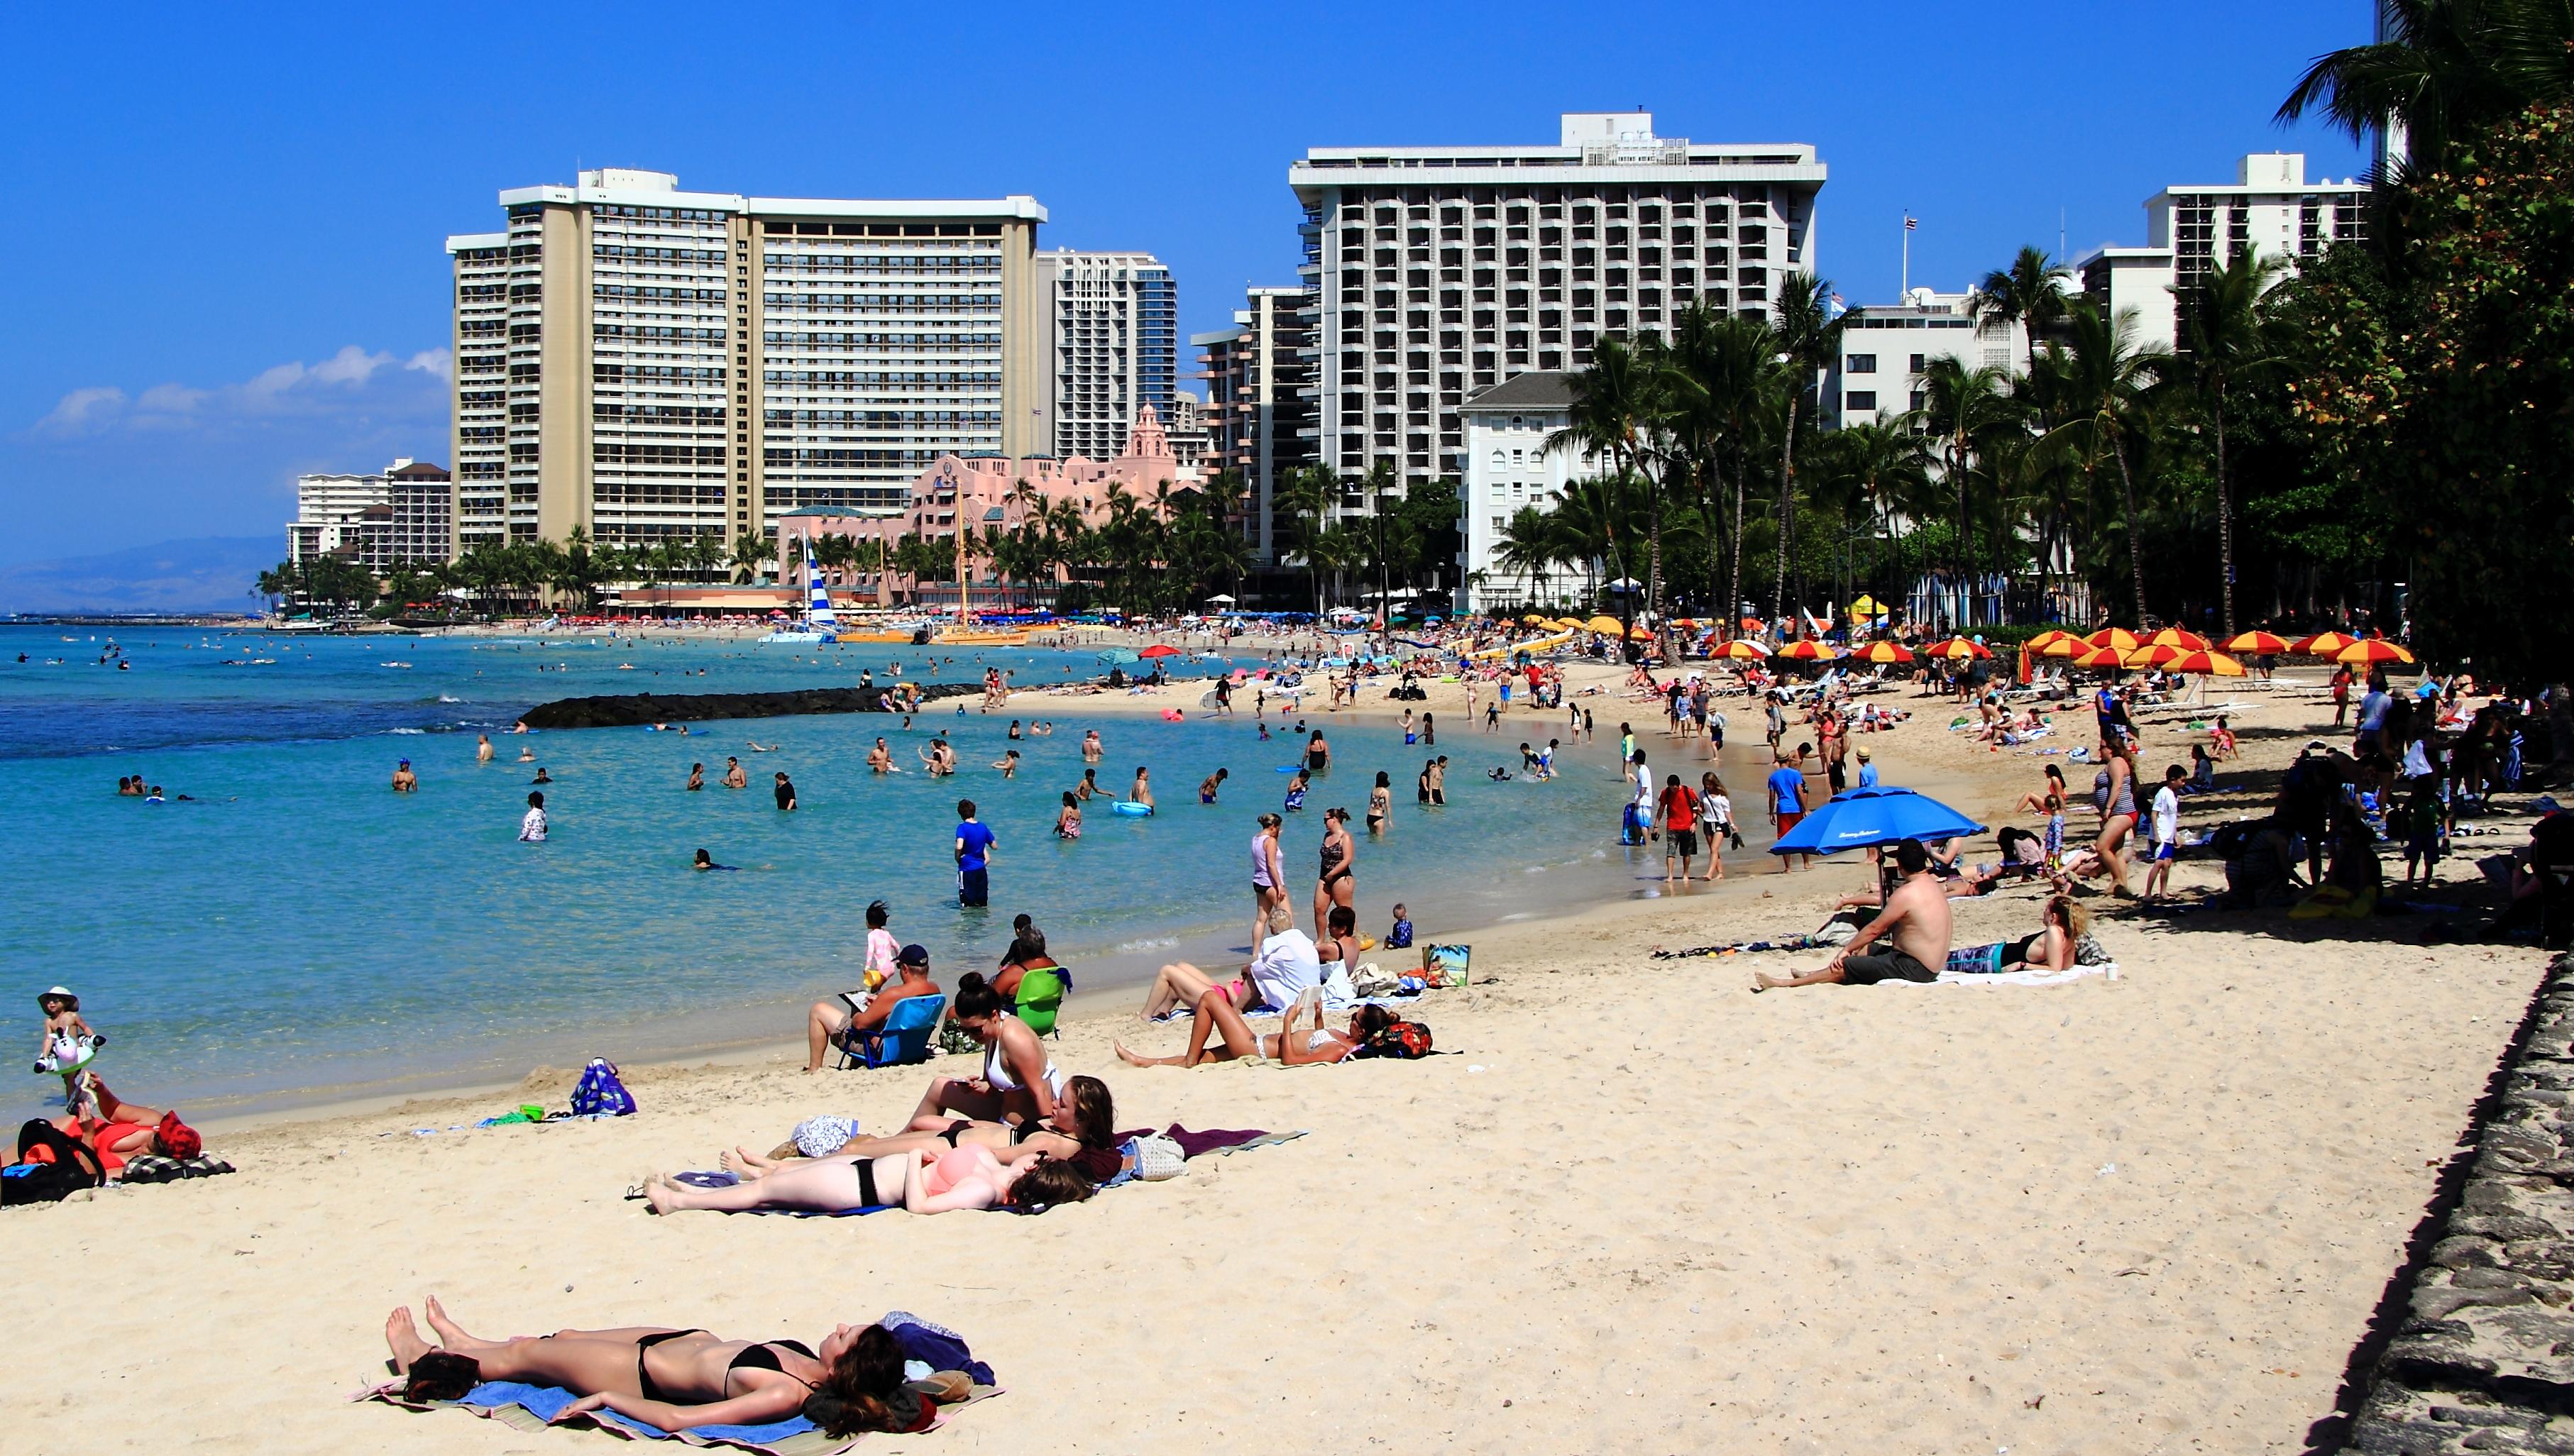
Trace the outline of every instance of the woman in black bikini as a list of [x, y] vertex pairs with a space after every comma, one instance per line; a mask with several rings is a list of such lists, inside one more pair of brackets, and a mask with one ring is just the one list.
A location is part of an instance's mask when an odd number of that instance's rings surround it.
[[837, 1325], [814, 1350], [796, 1341], [751, 1342], [721, 1339], [702, 1329], [567, 1329], [548, 1336], [493, 1340], [474, 1337], [455, 1324], [434, 1296], [425, 1303], [426, 1316], [440, 1344], [423, 1339], [408, 1308], [393, 1310], [385, 1330], [397, 1372], [410, 1376], [409, 1397], [416, 1399], [455, 1399], [486, 1379], [568, 1388], [579, 1396], [557, 1419], [605, 1408], [670, 1432], [706, 1425], [762, 1425], [802, 1414], [833, 1435], [925, 1428], [934, 1413], [930, 1401], [904, 1390], [900, 1343], [880, 1325]]
[[[1043, 1123], [1018, 1124], [957, 1118], [916, 1118], [908, 1131], [881, 1137], [853, 1137], [836, 1150], [836, 1155], [866, 1158], [960, 1145], [986, 1147], [1004, 1166], [1042, 1156], [1068, 1162], [1095, 1183], [1105, 1183], [1120, 1167], [1113, 1098], [1107, 1085], [1095, 1076], [1077, 1075], [1068, 1079], [1065, 1098], [1058, 1106], [1058, 1117], [1068, 1117], [1074, 1130], [1068, 1134]], [[791, 1139], [763, 1158], [738, 1147], [720, 1160], [726, 1169], [761, 1176], [801, 1155]]]
[[1318, 728], [1311, 732], [1306, 752], [1306, 768], [1309, 775], [1319, 775], [1329, 767], [1331, 751], [1323, 732]]
[[1313, 902], [1316, 941], [1328, 938], [1328, 914], [1335, 905], [1354, 909], [1355, 888], [1354, 871], [1356, 841], [1348, 829], [1349, 816], [1345, 808], [1335, 806], [1324, 811], [1325, 830], [1320, 850], [1319, 876]]

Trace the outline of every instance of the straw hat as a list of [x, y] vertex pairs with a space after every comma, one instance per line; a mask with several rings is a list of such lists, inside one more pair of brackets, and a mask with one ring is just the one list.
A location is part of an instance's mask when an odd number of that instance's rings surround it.
[[67, 988], [58, 984], [39, 994], [38, 1001], [41, 1010], [46, 1001], [59, 998], [69, 1003], [68, 1009], [75, 1011], [79, 1010], [79, 997]]

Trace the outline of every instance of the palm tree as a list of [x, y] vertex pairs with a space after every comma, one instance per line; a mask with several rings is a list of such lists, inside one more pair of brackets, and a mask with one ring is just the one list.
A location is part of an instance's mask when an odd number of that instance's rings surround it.
[[[1632, 477], [1644, 447], [1643, 434], [1652, 429], [1662, 407], [1658, 364], [1651, 349], [1632, 346], [1619, 336], [1606, 336], [1595, 342], [1591, 363], [1573, 378], [1570, 423], [1547, 438], [1544, 449], [1606, 455], [1622, 488]], [[1635, 600], [1632, 591], [1621, 594], [1621, 625], [1632, 634]], [[1620, 556], [1615, 531], [1618, 524], [1612, 517], [1605, 521], [1612, 533], [1607, 542], [1608, 555]]]
[[2362, 142], [2373, 132], [2387, 136], [2389, 159], [2401, 172], [2416, 159], [2434, 165], [2473, 132], [2518, 114], [2536, 103], [2574, 97], [2574, 7], [2563, 0], [2379, 0], [2379, 15], [2387, 41], [2337, 50], [2316, 58], [2278, 109], [2275, 120], [2285, 124], [2318, 109], [2333, 127]]
[[762, 571], [773, 564], [777, 550], [764, 534], [758, 531], [745, 530], [736, 537], [731, 547], [728, 560], [723, 564], [742, 574], [744, 585], [755, 583]]
[[1809, 393], [1819, 390], [1822, 371], [1838, 351], [1843, 324], [1830, 316], [1831, 284], [1807, 270], [1789, 274], [1782, 283], [1773, 329], [1778, 356], [1787, 368], [1787, 396], [1781, 456], [1777, 566], [1774, 588], [1774, 611], [1785, 611], [1789, 546], [1794, 527], [1795, 457], [1802, 407]]
[[2004, 390], [2004, 371], [1990, 367], [1968, 369], [1952, 357], [1935, 357], [1927, 362], [1923, 378], [1923, 425], [1939, 443], [1941, 474], [1954, 495], [1957, 537], [1953, 567], [1957, 574], [1958, 609], [1953, 622], [1960, 629], [1969, 625], [1973, 599], [1971, 581], [1974, 568], [1968, 497], [1971, 476], [1987, 438], [1996, 431], [2016, 423]]
[[2065, 274], [2052, 258], [2034, 246], [2023, 246], [2007, 268], [1990, 271], [1977, 287], [1973, 300], [1977, 322], [1997, 321], [2007, 325], [2016, 324], [2024, 327], [2030, 368], [2034, 372], [2038, 338], [2044, 328], [2061, 318], [2065, 302]]
[[1322, 566], [1315, 550], [1326, 529], [1333, 504], [1339, 492], [1339, 483], [1328, 467], [1312, 464], [1299, 470], [1273, 497], [1275, 509], [1291, 523], [1298, 553], [1305, 559], [1318, 615], [1322, 604], [1320, 577]]
[[2144, 429], [2149, 419], [2148, 394], [2169, 364], [2169, 355], [2158, 346], [2136, 346], [2136, 310], [2120, 309], [2114, 317], [2104, 315], [2097, 305], [2085, 299], [2074, 302], [2067, 313], [2071, 391], [2081, 417], [2067, 422], [2067, 428], [2080, 427], [2087, 439], [2089, 464], [2096, 466], [2100, 444], [2106, 442], [2117, 466], [2136, 610], [2140, 621], [2146, 610], [2140, 529], [2125, 442]]
[[1523, 582], [1522, 600], [1531, 600], [1544, 591], [1542, 584], [1548, 567], [1558, 560], [1556, 553], [1557, 542], [1547, 512], [1534, 505], [1524, 505], [1507, 520], [1497, 539], [1494, 555], [1495, 564]]
[[2252, 383], [2269, 372], [2275, 362], [2266, 339], [2259, 304], [2272, 279], [2284, 270], [2284, 260], [2261, 258], [2256, 245], [2202, 276], [2187, 291], [2178, 291], [2187, 356], [2176, 360], [2177, 371], [2193, 388], [2212, 423], [2220, 552], [2223, 632], [2230, 638], [2236, 631], [2234, 600], [2234, 549], [2226, 443], [2226, 409], [2229, 386]]
[[1916, 417], [1908, 414], [1873, 422], [1850, 425], [1825, 437], [1825, 467], [1856, 503], [1865, 507], [1885, 534], [1897, 581], [1909, 589], [1903, 578], [1901, 541], [1896, 523], [1929, 488], [1928, 440], [1920, 431]]

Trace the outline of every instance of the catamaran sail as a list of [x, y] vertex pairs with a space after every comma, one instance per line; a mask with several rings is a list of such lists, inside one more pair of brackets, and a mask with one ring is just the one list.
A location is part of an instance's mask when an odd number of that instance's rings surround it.
[[804, 564], [807, 587], [807, 602], [806, 623], [811, 630], [827, 634], [837, 631], [836, 615], [817, 567], [808, 539], [804, 544]]

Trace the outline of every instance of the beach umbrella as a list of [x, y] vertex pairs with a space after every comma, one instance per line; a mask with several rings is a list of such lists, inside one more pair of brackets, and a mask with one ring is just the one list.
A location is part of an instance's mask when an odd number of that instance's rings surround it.
[[1925, 656], [1960, 661], [1972, 659], [1989, 659], [1992, 655], [1990, 650], [1960, 635], [1923, 650]]
[[2072, 666], [2089, 669], [2117, 669], [2125, 666], [2125, 654], [2113, 647], [2087, 648], [2072, 659]]
[[1535, 614], [1529, 614], [1522, 619], [1522, 626], [1545, 626], [1550, 625], [1548, 619]]
[[1929, 841], [1983, 832], [1986, 827], [1947, 805], [1908, 787], [1881, 785], [1848, 789], [1814, 811], [1771, 846], [1773, 853], [1831, 853], [1896, 843], [1907, 838]]
[[1140, 661], [1139, 655], [1133, 651], [1122, 648], [1112, 648], [1098, 654], [1095, 660], [1104, 665], [1116, 666], [1134, 664]]
[[2187, 652], [2209, 651], [2211, 645], [2208, 641], [2184, 629], [2167, 628], [2157, 632], [2146, 641], [2148, 646], [2175, 647]]
[[2090, 650], [2084, 638], [2067, 633], [2057, 635], [2043, 647], [2033, 649], [2038, 655], [2050, 658], [2075, 658]]
[[2376, 639], [2356, 641], [2336, 655], [2333, 660], [2340, 664], [2358, 667], [2372, 667], [2390, 664], [2412, 664], [2415, 658], [2409, 651], [2396, 644]]
[[1873, 642], [1850, 654], [1855, 660], [1876, 664], [1902, 664], [1914, 661], [1914, 654], [1903, 646], [1893, 642]]
[[1230, 595], [1219, 594], [1206, 599], [1209, 605], [1219, 605], [1230, 606], [1235, 604], [1237, 599]]
[[2301, 639], [2289, 647], [2289, 652], [2330, 660], [2336, 660], [2340, 653], [2360, 640], [2337, 632], [2326, 631]]
[[1869, 595], [1863, 594], [1852, 602], [1848, 613], [1854, 622], [1872, 622], [1890, 615], [1890, 609]]
[[1625, 630], [1624, 625], [1614, 618], [1604, 615], [1598, 615], [1580, 625], [1586, 630], [1600, 635], [1615, 636], [1622, 634]]
[[2051, 629], [2028, 640], [2024, 645], [2025, 649], [2033, 655], [2044, 655], [2058, 643], [2068, 641], [2078, 642], [2080, 640], [2060, 630]]
[[1156, 659], [1181, 656], [1180, 650], [1166, 645], [1156, 644], [1144, 649], [1137, 655], [1139, 659]]
[[1837, 650], [1827, 644], [1811, 640], [1801, 640], [1785, 645], [1774, 655], [1780, 658], [1795, 661], [1830, 661], [1840, 656]]
[[2131, 652], [2142, 645], [2142, 640], [2127, 630], [2112, 627], [2102, 629], [2083, 639], [2093, 649], [2112, 648], [2121, 653]]
[[2291, 645], [2285, 640], [2264, 632], [2248, 631], [2227, 640], [2222, 646], [2224, 652], [2241, 655], [2279, 655], [2291, 652]]
[[2172, 672], [2200, 676], [2244, 677], [2245, 669], [2239, 661], [2222, 653], [2211, 651], [2200, 651], [2183, 655], [2164, 664]]
[[2141, 669], [2165, 665], [2187, 655], [2191, 651], [2171, 644], [2148, 643], [2125, 655], [2122, 662], [2123, 667]]
[[1752, 661], [1764, 659], [1769, 655], [1760, 645], [1746, 639], [1739, 638], [1723, 644], [1712, 656], [1741, 661]]

